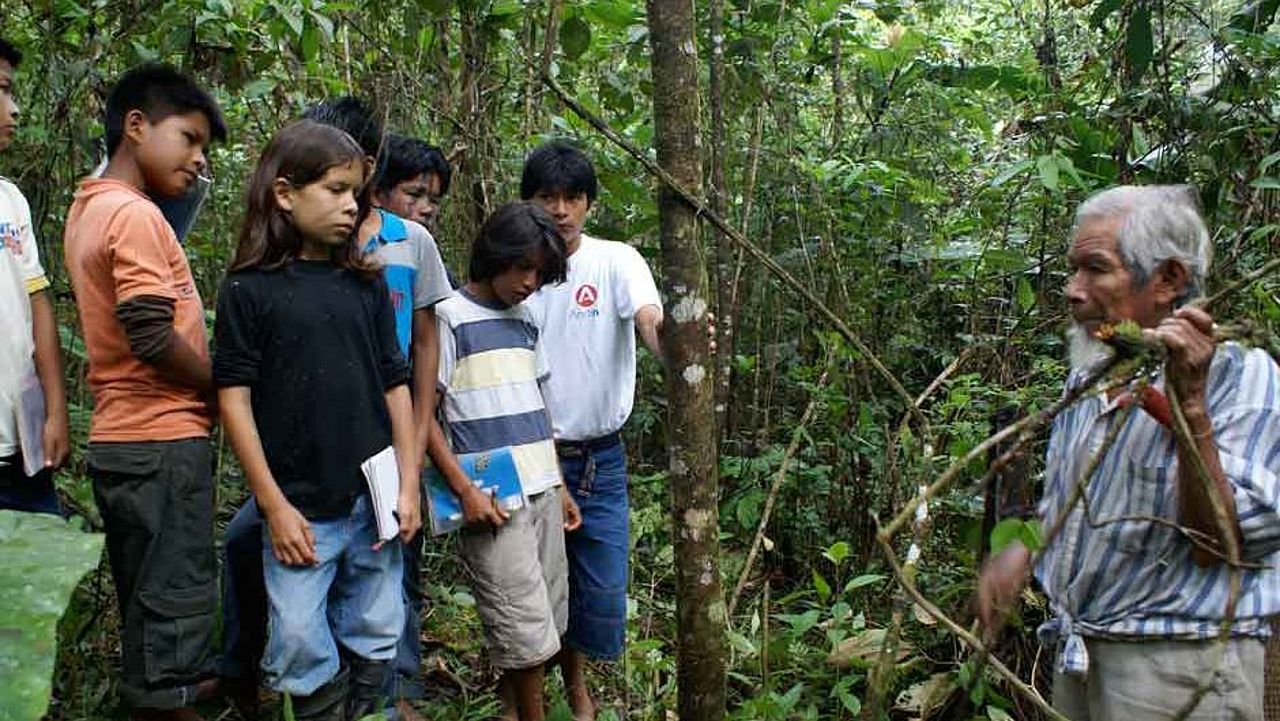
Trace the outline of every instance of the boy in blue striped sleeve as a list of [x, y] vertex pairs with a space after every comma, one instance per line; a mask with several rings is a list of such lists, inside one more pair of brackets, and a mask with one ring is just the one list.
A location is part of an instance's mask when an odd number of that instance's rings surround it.
[[[560, 651], [560, 637], [566, 629], [568, 587], [564, 532], [576, 530], [581, 522], [577, 506], [563, 487], [541, 384], [549, 375], [538, 342], [539, 330], [523, 301], [543, 285], [565, 280], [566, 248], [549, 215], [536, 205], [522, 202], [503, 205], [488, 219], [472, 246], [468, 283], [436, 307], [440, 354], [438, 377], [440, 402], [450, 442], [432, 432], [429, 443], [430, 456], [459, 500], [468, 525], [461, 531], [460, 546], [494, 666], [501, 670], [504, 695], [515, 699], [519, 721], [542, 721], [544, 665]], [[509, 514], [475, 487], [460, 467], [454, 453], [472, 453], [510, 447], [525, 499], [524, 507]]]

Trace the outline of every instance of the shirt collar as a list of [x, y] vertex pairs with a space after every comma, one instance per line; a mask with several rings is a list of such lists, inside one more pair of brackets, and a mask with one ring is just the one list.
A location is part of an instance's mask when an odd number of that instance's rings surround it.
[[380, 208], [376, 208], [381, 220], [379, 232], [369, 240], [365, 248], [365, 252], [371, 252], [379, 245], [405, 241], [408, 237], [407, 228], [404, 221], [400, 217]]

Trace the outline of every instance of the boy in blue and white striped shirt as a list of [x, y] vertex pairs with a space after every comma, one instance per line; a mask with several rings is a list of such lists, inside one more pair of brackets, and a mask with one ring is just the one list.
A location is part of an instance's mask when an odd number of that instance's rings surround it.
[[[564, 533], [580, 526], [579, 511], [562, 484], [550, 424], [540, 384], [549, 375], [538, 344], [538, 328], [523, 301], [542, 285], [564, 281], [566, 265], [564, 242], [547, 213], [530, 203], [510, 203], [498, 209], [485, 224], [472, 247], [468, 283], [436, 307], [440, 353], [438, 384], [449, 443], [438, 434], [431, 434], [430, 457], [460, 501], [467, 525], [461, 532], [460, 546], [494, 666], [503, 671], [503, 694], [514, 700], [520, 720], [542, 720], [544, 664], [560, 650], [559, 639], [567, 625], [567, 568]], [[511, 450], [525, 499], [525, 507], [508, 514], [472, 484], [453, 455], [505, 448]]]

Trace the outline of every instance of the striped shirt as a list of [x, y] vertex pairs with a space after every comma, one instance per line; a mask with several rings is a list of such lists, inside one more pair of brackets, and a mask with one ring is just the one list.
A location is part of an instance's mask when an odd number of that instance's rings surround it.
[[560, 484], [561, 480], [550, 423], [540, 384], [550, 375], [538, 343], [539, 330], [524, 303], [513, 307], [474, 298], [463, 289], [435, 306], [440, 347], [438, 384], [443, 396], [442, 409], [454, 453], [463, 454], [510, 446], [524, 494], [529, 497]]
[[[1173, 434], [1144, 411], [1133, 411], [1087, 485], [1089, 520], [1078, 503], [1035, 571], [1049, 598], [1054, 618], [1041, 627], [1041, 637], [1060, 641], [1059, 671], [1084, 674], [1089, 665], [1082, 636], [1124, 640], [1139, 637], [1179, 640], [1202, 640], [1216, 637], [1227, 606], [1229, 572], [1224, 563], [1201, 568], [1191, 558], [1192, 544], [1173, 527], [1142, 519], [1156, 517], [1178, 522], [1178, 465]], [[1223, 469], [1232, 487], [1243, 542], [1242, 559], [1266, 568], [1242, 571], [1242, 588], [1233, 629], [1235, 636], [1266, 637], [1266, 616], [1280, 612], [1280, 485], [1280, 370], [1265, 352], [1227, 343], [1219, 347], [1209, 371], [1206, 398]], [[1039, 509], [1046, 528], [1057, 518], [1079, 478], [1121, 414], [1118, 400], [1095, 394], [1081, 400], [1055, 418], [1048, 449], [1044, 496]], [[1068, 380], [1068, 388], [1084, 379], [1085, 373], [1075, 371]], [[1163, 388], [1162, 376], [1152, 385]]]

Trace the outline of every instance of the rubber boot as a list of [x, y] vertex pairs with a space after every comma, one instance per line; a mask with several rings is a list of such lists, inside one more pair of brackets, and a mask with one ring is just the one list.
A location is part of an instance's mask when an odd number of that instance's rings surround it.
[[292, 696], [292, 703], [295, 721], [347, 721], [346, 706], [349, 684], [349, 672], [344, 668], [330, 681], [308, 696]]
[[350, 655], [347, 660], [350, 665], [350, 684], [348, 710], [348, 718], [352, 721], [356, 721], [368, 715], [382, 713], [388, 700], [384, 688], [389, 666], [388, 661], [373, 661]]

